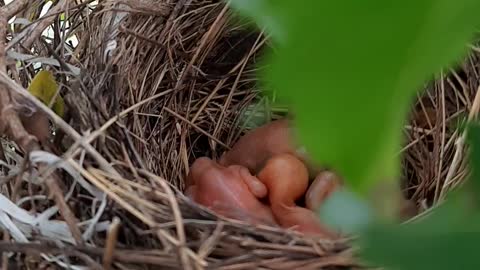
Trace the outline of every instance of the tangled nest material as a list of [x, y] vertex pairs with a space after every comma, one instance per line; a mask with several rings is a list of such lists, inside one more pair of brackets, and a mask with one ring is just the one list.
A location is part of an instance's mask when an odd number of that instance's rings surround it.
[[[0, 45], [0, 83], [1, 130], [6, 137], [2, 144], [4, 150], [0, 220], [4, 240], [0, 245], [4, 264], [16, 269], [26, 268], [115, 269], [329, 269], [360, 267], [346, 238], [334, 242], [306, 237], [285, 229], [249, 225], [219, 217], [186, 199], [182, 193], [184, 179], [193, 160], [201, 156], [217, 157], [238, 139], [252, 121], [260, 123], [284, 116], [285, 109], [272, 107], [268, 98], [261, 96], [256, 77], [257, 60], [269, 45], [267, 37], [238, 18], [220, 1], [172, 0], [112, 1], [56, 1], [40, 19], [33, 6], [42, 7], [46, 1], [16, 0], [0, 9], [0, 37], [8, 43]], [[467, 175], [462, 133], [458, 128], [459, 123], [477, 113], [479, 102], [475, 96], [479, 82], [478, 54], [473, 50], [462, 66], [430, 84], [413, 109], [410, 123], [405, 127], [406, 141], [402, 154], [405, 195], [417, 205], [420, 213], [430, 208]], [[67, 121], [60, 119], [25, 91], [39, 64], [52, 67], [62, 84], [61, 93], [65, 98], [69, 114]], [[12, 105], [17, 100], [28, 100], [49, 114], [57, 129], [56, 151], [41, 146], [25, 132]], [[18, 24], [12, 29], [6, 21], [15, 15]], [[26, 18], [33, 14], [33, 23], [22, 24], [20, 18]], [[59, 23], [63, 15], [69, 25]], [[42, 34], [48, 27], [53, 34]], [[79, 44], [71, 44], [73, 35]]]

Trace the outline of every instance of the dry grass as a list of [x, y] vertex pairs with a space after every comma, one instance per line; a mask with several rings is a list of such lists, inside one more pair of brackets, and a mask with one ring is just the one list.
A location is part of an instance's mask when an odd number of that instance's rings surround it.
[[[58, 153], [35, 151], [27, 158], [17, 149], [12, 151], [13, 142], [3, 142], [8, 163], [4, 163], [0, 217], [4, 240], [0, 245], [0, 251], [4, 251], [4, 263], [15, 269], [58, 267], [62, 268], [86, 266], [90, 269], [306, 269], [357, 267], [347, 239], [335, 242], [305, 238], [293, 232], [271, 227], [255, 227], [235, 221], [220, 218], [187, 200], [182, 194], [184, 178], [192, 161], [199, 156], [217, 157], [237, 140], [247, 126], [246, 119], [259, 123], [280, 117], [286, 113], [283, 108], [270, 108], [268, 99], [261, 97], [255, 74], [256, 62], [269, 43], [266, 37], [234, 18], [227, 8], [218, 1], [179, 0], [171, 1], [142, 0], [104, 1], [98, 6], [87, 5], [89, 1], [60, 1], [43, 19], [33, 16], [40, 23], [17, 27], [8, 34], [7, 55], [16, 59], [7, 63], [8, 74], [19, 84], [6, 87], [11, 91], [20, 93], [34, 74], [33, 62], [56, 63], [55, 72], [62, 82], [61, 94], [65, 96], [70, 115], [65, 124], [57, 120], [58, 133], [66, 135], [56, 142]], [[405, 129], [407, 141], [401, 154], [404, 158], [405, 194], [423, 210], [428, 208], [466, 175], [462, 146], [455, 143], [462, 138], [457, 126], [471, 111], [478, 111], [474, 99], [479, 80], [477, 53], [472, 53], [462, 67], [430, 85], [413, 110], [412, 121]], [[78, 227], [85, 245], [80, 245], [68, 225], [69, 218], [58, 212], [38, 174], [48, 179], [52, 174], [32, 165], [46, 162], [49, 168], [56, 168], [61, 180], [61, 193], [75, 217], [81, 222]], [[37, 33], [49, 25], [53, 26], [53, 40]], [[64, 12], [71, 26], [63, 27], [58, 21], [58, 11]], [[27, 17], [33, 12], [23, 5], [19, 17]], [[75, 47], [65, 39], [74, 36], [80, 41]], [[19, 59], [18, 54], [30, 54], [35, 58], [24, 57]]]
[[447, 76], [442, 75], [438, 80], [430, 84], [423, 96], [419, 97], [413, 110], [411, 123], [405, 129], [407, 143], [403, 149], [404, 158], [405, 194], [420, 207], [420, 211], [424, 211], [444, 199], [449, 190], [459, 185], [468, 176], [467, 161], [464, 157], [464, 135], [462, 131], [462, 126], [467, 119], [471, 119], [478, 114], [480, 97], [477, 92], [479, 85], [479, 76], [478, 69], [479, 55], [473, 51], [458, 69], [449, 71]]

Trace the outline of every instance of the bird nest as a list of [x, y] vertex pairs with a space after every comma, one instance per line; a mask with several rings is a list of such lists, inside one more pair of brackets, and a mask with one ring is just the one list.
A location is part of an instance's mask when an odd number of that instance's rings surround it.
[[[175, 0], [165, 1], [156, 0], [90, 1], [58, 1], [43, 14], [33, 12], [31, 1], [16, 0], [0, 10], [10, 18], [16, 14], [18, 19], [34, 13], [33, 22], [0, 29], [8, 45], [0, 49], [2, 70], [0, 81], [7, 91], [2, 91], [1, 106], [6, 107], [18, 97], [34, 102], [24, 91], [39, 65], [52, 67], [61, 86], [68, 113], [64, 121], [49, 113], [56, 126], [55, 149], [40, 146], [9, 118], [13, 113], [4, 109], [1, 116], [2, 130], [9, 137], [3, 140], [4, 154], [0, 218], [4, 241], [0, 245], [4, 264], [16, 269], [45, 269], [51, 267], [78, 269], [211, 269], [328, 269], [360, 267], [347, 239], [332, 241], [307, 237], [289, 230], [266, 226], [255, 226], [223, 218], [191, 202], [182, 194], [185, 178], [193, 161], [200, 156], [218, 157], [248, 129], [284, 116], [288, 110], [270, 105], [272, 100], [261, 95], [256, 76], [257, 60], [269, 45], [268, 37], [237, 17], [220, 1]], [[478, 55], [472, 52], [460, 67], [428, 85], [412, 109], [411, 119], [404, 129], [406, 141], [401, 153], [403, 160], [403, 187], [405, 196], [416, 204], [418, 214], [428, 210], [450, 189], [456, 186], [466, 175], [462, 132], [458, 125], [479, 108], [475, 96], [479, 80]], [[40, 9], [47, 1], [34, 1]]]

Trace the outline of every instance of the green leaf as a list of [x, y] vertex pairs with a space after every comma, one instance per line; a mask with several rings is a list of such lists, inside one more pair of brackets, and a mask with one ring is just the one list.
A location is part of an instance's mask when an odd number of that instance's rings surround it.
[[346, 190], [341, 190], [333, 193], [317, 211], [320, 218], [326, 225], [332, 228], [338, 228], [341, 232], [350, 234], [351, 233], [356, 233], [365, 229], [373, 219], [373, 214], [368, 204], [353, 193]]
[[480, 125], [477, 123], [471, 125], [468, 131], [468, 135], [467, 139], [470, 146], [470, 165], [472, 172], [469, 183], [468, 183], [472, 188], [475, 191], [473, 195], [479, 204], [480, 197], [479, 199], [480, 189]]
[[461, 195], [453, 199], [449, 204], [439, 208], [434, 214], [418, 223], [403, 225], [378, 225], [370, 227], [362, 236], [360, 243], [361, 250], [360, 255], [370, 264], [383, 267], [387, 269], [410, 270], [434, 269], [438, 270], [463, 269], [480, 269], [480, 260], [478, 260], [478, 244], [480, 240], [480, 216], [478, 212], [473, 214], [469, 211], [464, 211], [466, 202]]
[[398, 158], [396, 154], [402, 139], [401, 129], [416, 92], [426, 80], [441, 68], [454, 64], [466, 51], [466, 44], [473, 36], [478, 19], [477, 12], [480, 8], [480, 1], [474, 0], [451, 1], [447, 0], [368, 1], [305, 0], [301, 3], [289, 0], [254, 1], [262, 4], [248, 6], [252, 1], [232, 0], [233, 7], [238, 7], [243, 3], [242, 10], [257, 20], [260, 24], [270, 21], [267, 25], [280, 25], [283, 31], [272, 31], [278, 41], [278, 49], [267, 57], [268, 69], [263, 75], [268, 87], [276, 90], [281, 98], [291, 105], [296, 116], [299, 138], [316, 160], [337, 170], [356, 192], [365, 192], [379, 181], [387, 179], [395, 179], [398, 173]]
[[480, 234], [469, 232], [456, 232], [434, 233], [427, 231], [418, 231], [414, 229], [406, 229], [404, 228], [393, 231], [389, 227], [381, 229], [379, 228], [369, 235], [369, 245], [364, 247], [364, 256], [373, 260], [376, 265], [384, 266], [388, 269], [422, 270], [427, 269], [443, 270], [460, 269], [480, 269], [480, 262], [478, 259], [478, 244], [480, 240]]
[[282, 14], [282, 9], [276, 9], [275, 3], [271, 0], [232, 0], [234, 1], [229, 1], [230, 5], [242, 14], [244, 14], [255, 18], [256, 22], [262, 27], [266, 28], [268, 32], [273, 34], [273, 38], [277, 40], [284, 40], [285, 38], [286, 25], [285, 22], [289, 17], [287, 14]]

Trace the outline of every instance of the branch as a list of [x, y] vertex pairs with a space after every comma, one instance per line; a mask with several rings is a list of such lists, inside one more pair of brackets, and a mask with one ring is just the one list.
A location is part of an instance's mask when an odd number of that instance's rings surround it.
[[[6, 55], [5, 46], [8, 23], [8, 9], [0, 9], [0, 72], [3, 76], [0, 80], [0, 132], [8, 136], [27, 152], [41, 149], [37, 139], [26, 131], [19, 116], [13, 107], [11, 97], [12, 91], [8, 84], [13, 82], [8, 76], [6, 72]], [[79, 229], [77, 226], [78, 221], [66, 203], [61, 190], [58, 184], [60, 180], [56, 174], [52, 174], [45, 180], [46, 184], [54, 198], [60, 212], [69, 227], [74, 238], [77, 244], [82, 244], [83, 240]], [[39, 165], [40, 171], [47, 171], [48, 168], [44, 165]], [[17, 4], [18, 1], [12, 2]]]
[[[14, 81], [5, 73], [0, 71], [0, 83], [4, 84], [11, 93], [24, 98], [33, 104], [47, 115], [55, 124], [57, 126], [62, 129], [65, 133], [73, 138], [79, 144], [97, 161], [99, 166], [104, 170], [109, 173], [116, 176], [121, 176], [106, 159], [82, 136], [73, 128], [67, 123], [50, 108], [39, 100], [33, 96], [25, 89]], [[150, 100], [159, 96], [164, 95], [164, 93], [154, 96], [144, 101]], [[113, 118], [116, 122], [117, 117]]]
[[[97, 258], [103, 258], [104, 250], [101, 248], [88, 246], [76, 247], [71, 246], [61, 247], [57, 247], [49, 244], [39, 243], [16, 243], [0, 242], [0, 252], [12, 252], [33, 255], [40, 255], [43, 253], [48, 253], [61, 254], [71, 256], [77, 256], [82, 253]], [[133, 249], [129, 250], [123, 250], [115, 249], [113, 255], [113, 259], [118, 262], [129, 263], [137, 263], [167, 267], [165, 266], [178, 266], [178, 261], [171, 259], [162, 251], [142, 250]]]
[[39, 37], [48, 26], [52, 24], [56, 17], [56, 16], [53, 15], [59, 13], [65, 8], [67, 1], [65, 0], [60, 0], [57, 5], [56, 5], [49, 10], [40, 20], [37, 25], [33, 28], [27, 36], [26, 40], [24, 41], [22, 45], [26, 48], [30, 48], [35, 40]]
[[30, 0], [16, 0], [1, 8], [0, 11], [1, 14], [5, 14], [3, 15], [6, 16], [7, 20], [14, 16], [26, 7], [29, 1]]

